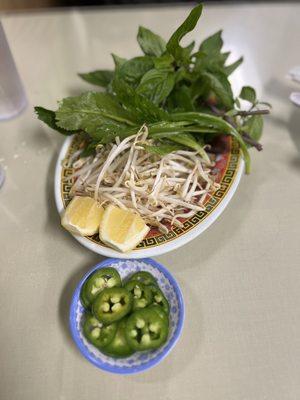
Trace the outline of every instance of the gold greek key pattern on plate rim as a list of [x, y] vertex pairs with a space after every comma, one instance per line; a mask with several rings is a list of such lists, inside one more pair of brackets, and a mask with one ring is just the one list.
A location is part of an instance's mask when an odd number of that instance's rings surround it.
[[[151, 236], [146, 238], [139, 244], [135, 250], [136, 251], [153, 247], [168, 243], [183, 235], [204, 221], [218, 206], [225, 196], [232, 185], [238, 169], [241, 158], [240, 148], [238, 143], [234, 138], [230, 138], [230, 153], [228, 157], [227, 164], [223, 174], [219, 180], [220, 186], [207, 200], [205, 204], [205, 210], [197, 212], [195, 215], [183, 222], [183, 228], [175, 227], [171, 228], [167, 234], [158, 233], [156, 236]], [[71, 182], [63, 179], [72, 175], [74, 171], [73, 168], [70, 168], [63, 165], [61, 172], [61, 191], [62, 201], [65, 209], [71, 199], [70, 196], [70, 190], [74, 182], [74, 178]], [[67, 164], [72, 154], [77, 150], [81, 140], [75, 136], [67, 150], [63, 164]], [[98, 234], [95, 235], [90, 237], [85, 237], [90, 241], [105, 247], [108, 247], [100, 241]]]

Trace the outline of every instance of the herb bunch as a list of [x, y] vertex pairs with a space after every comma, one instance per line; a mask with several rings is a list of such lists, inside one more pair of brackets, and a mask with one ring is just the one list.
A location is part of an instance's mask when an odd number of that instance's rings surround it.
[[[100, 92], [88, 92], [78, 96], [65, 98], [60, 103], [57, 111], [48, 110], [42, 107], [35, 107], [38, 118], [54, 129], [65, 135], [80, 133], [88, 140], [85, 155], [92, 154], [98, 145], [113, 142], [117, 136], [121, 139], [136, 133], [143, 124], [147, 125], [150, 136], [156, 145], [147, 147], [148, 152], [163, 155], [181, 148], [190, 148], [198, 151], [201, 156], [209, 162], [204, 146], [210, 143], [219, 135], [233, 135], [239, 143], [245, 160], [246, 172], [250, 172], [250, 162], [248, 147], [253, 146], [260, 150], [261, 146], [258, 142], [262, 134], [263, 124], [262, 115], [269, 113], [269, 104], [258, 102], [254, 89], [249, 86], [243, 87], [238, 98], [234, 98], [228, 78], [243, 61], [242, 57], [230, 65], [226, 64], [230, 52], [222, 52], [223, 43], [221, 30], [204, 40], [196, 50], [194, 41], [184, 48], [180, 43], [183, 37], [194, 29], [202, 13], [202, 4], [196, 6], [167, 42], [158, 35], [143, 27], [138, 30], [137, 40], [144, 54], [128, 60], [113, 54], [115, 70], [100, 70], [78, 75], [86, 81], [105, 89]], [[245, 100], [251, 105], [248, 111], [241, 111], [239, 98]], [[264, 110], [257, 108], [262, 104], [268, 107]]]

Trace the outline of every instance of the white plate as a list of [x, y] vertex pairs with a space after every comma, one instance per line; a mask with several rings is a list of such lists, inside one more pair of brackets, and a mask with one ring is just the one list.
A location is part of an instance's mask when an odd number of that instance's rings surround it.
[[[194, 239], [207, 229], [221, 214], [231, 199], [240, 181], [244, 168], [244, 163], [237, 143], [233, 140], [229, 139], [231, 143], [231, 150], [229, 154], [220, 156], [217, 165], [221, 165], [219, 174], [221, 186], [205, 203], [205, 211], [201, 211], [196, 214], [184, 222], [184, 228], [174, 228], [166, 235], [158, 233], [151, 237], [147, 237], [138, 247], [129, 253], [121, 253], [108, 247], [99, 241], [99, 237], [82, 237], [77, 235], [73, 235], [76, 240], [84, 246], [97, 253], [108, 257], [129, 258], [140, 258], [157, 256], [178, 248]], [[70, 185], [62, 182], [62, 176], [67, 176], [72, 173], [72, 169], [62, 167], [62, 162], [65, 157], [69, 157], [76, 149], [78, 141], [74, 136], [67, 137], [62, 147], [57, 161], [55, 173], [55, 195], [56, 205], [59, 213], [62, 214], [68, 202], [68, 192]]]

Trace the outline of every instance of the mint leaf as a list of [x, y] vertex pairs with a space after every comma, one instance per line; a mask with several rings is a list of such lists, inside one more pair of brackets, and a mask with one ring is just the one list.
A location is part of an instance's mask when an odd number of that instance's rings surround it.
[[169, 40], [166, 45], [168, 52], [174, 56], [174, 58], [180, 61], [185, 59], [185, 54], [184, 49], [180, 46], [180, 42], [185, 35], [194, 29], [201, 15], [203, 6], [199, 4], [191, 11], [189, 15], [179, 28], [175, 31]]
[[36, 106], [34, 109], [39, 119], [45, 123], [51, 128], [65, 135], [71, 135], [75, 133], [77, 131], [71, 130], [67, 130], [62, 128], [57, 125], [56, 121], [55, 112], [42, 107]]
[[166, 43], [164, 39], [163, 39], [158, 35], [154, 33], [148, 29], [141, 26], [140, 26], [138, 31], [137, 40], [141, 48], [146, 55], [151, 56], [160, 56], [165, 52], [166, 48]]
[[253, 104], [255, 104], [256, 100], [256, 93], [254, 89], [252, 87], [248, 86], [244, 86], [241, 91], [240, 95], [239, 96], [240, 98], [249, 102]]
[[81, 78], [89, 83], [99, 86], [103, 87], [107, 87], [112, 80], [114, 75], [114, 71], [106, 70], [98, 70], [88, 73], [80, 73], [78, 74]]
[[144, 95], [154, 103], [159, 104], [169, 95], [173, 88], [175, 83], [175, 76], [174, 72], [171, 72], [162, 70], [152, 69], [143, 76], [139, 85], [137, 88], [137, 93]]

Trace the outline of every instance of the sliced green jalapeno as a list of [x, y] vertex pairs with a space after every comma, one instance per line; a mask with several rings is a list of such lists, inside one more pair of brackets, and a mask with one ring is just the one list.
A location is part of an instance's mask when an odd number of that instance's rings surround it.
[[129, 281], [137, 281], [143, 283], [144, 285], [157, 284], [157, 282], [156, 280], [149, 272], [145, 271], [139, 271], [130, 276], [130, 277]]
[[80, 297], [81, 302], [85, 309], [88, 309], [90, 304], [89, 300], [87, 299], [83, 289], [84, 287], [84, 285], [83, 285], [81, 290]]
[[116, 323], [117, 325], [117, 331], [112, 341], [104, 348], [101, 351], [106, 354], [115, 357], [125, 357], [129, 356], [134, 353], [134, 351], [129, 345], [126, 339], [125, 332], [126, 322], [126, 318], [125, 318], [121, 321]]
[[98, 295], [92, 304], [92, 312], [95, 317], [101, 322], [105, 324], [109, 324], [113, 322], [118, 321], [131, 311], [133, 300], [133, 295], [124, 288], [119, 288], [115, 287], [105, 289], [101, 292]]
[[91, 304], [97, 296], [103, 289], [107, 288], [118, 287], [122, 286], [121, 279], [118, 271], [113, 268], [109, 267], [107, 268], [103, 268], [96, 271], [90, 276], [88, 278], [85, 282], [82, 288], [81, 293], [81, 301], [85, 308], [89, 308]]
[[101, 349], [109, 344], [113, 339], [116, 334], [117, 330], [117, 323], [113, 323], [109, 325], [105, 326], [96, 319], [95, 317], [88, 313], [86, 313], [84, 322], [83, 327], [83, 331], [84, 335], [88, 341], [98, 348]]
[[134, 312], [128, 317], [125, 330], [127, 342], [131, 348], [137, 351], [156, 349], [162, 345], [167, 340], [168, 332], [168, 325], [166, 321], [159, 316], [157, 312], [152, 309], [146, 308]]
[[157, 304], [152, 304], [147, 308], [150, 309], [157, 313], [160, 318], [166, 321], [169, 326], [169, 318], [168, 314], [164, 311], [162, 307]]
[[133, 296], [133, 308], [132, 306], [133, 311], [146, 307], [152, 303], [152, 298], [153, 298], [151, 289], [149, 287], [138, 281], [133, 280], [128, 282], [125, 286], [125, 287]]
[[153, 304], [156, 305], [160, 306], [165, 312], [168, 316], [169, 312], [169, 304], [165, 296], [158, 286], [154, 285], [149, 285], [148, 287], [151, 289], [153, 297]]

